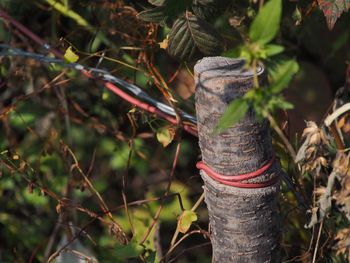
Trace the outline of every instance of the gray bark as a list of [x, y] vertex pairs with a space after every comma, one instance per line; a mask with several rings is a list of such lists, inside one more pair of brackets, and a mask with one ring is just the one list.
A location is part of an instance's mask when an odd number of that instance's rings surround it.
[[[243, 95], [253, 87], [253, 71], [244, 69], [242, 60], [219, 57], [207, 57], [196, 63], [195, 70], [196, 92], [195, 96], [199, 137], [199, 144], [202, 154], [202, 160], [216, 172], [225, 175], [236, 175], [255, 171], [268, 162], [273, 157], [273, 151], [268, 121], [258, 122], [254, 116], [254, 112], [250, 109], [240, 122], [219, 134], [212, 133], [219, 119], [231, 101]], [[213, 249], [213, 261], [222, 263], [233, 262], [246, 263], [263, 262], [280, 262], [279, 248], [280, 236], [280, 220], [277, 207], [277, 197], [279, 189], [279, 183], [261, 189], [244, 189], [224, 185], [211, 179], [204, 171], [200, 171], [204, 182], [205, 200], [208, 208], [211, 231], [211, 238]], [[275, 161], [270, 168], [259, 177], [246, 181], [246, 183], [267, 181], [281, 173], [279, 162]], [[259, 83], [265, 82], [266, 74], [261, 64], [257, 69]]]

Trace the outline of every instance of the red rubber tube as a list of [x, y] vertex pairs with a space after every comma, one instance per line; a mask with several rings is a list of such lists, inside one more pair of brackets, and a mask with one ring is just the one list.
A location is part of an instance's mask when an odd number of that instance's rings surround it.
[[[109, 82], [103, 81], [104, 85], [115, 94], [132, 104], [138, 107], [165, 119], [174, 125], [178, 125], [177, 119], [159, 110], [155, 107], [141, 101], [129, 95], [120, 89], [114, 84]], [[45, 47], [57, 57], [59, 58], [63, 58], [63, 54], [59, 51], [55, 49], [50, 47], [46, 41], [42, 39], [22, 24], [11, 17], [3, 10], [0, 7], [0, 18], [2, 18], [6, 21], [11, 24], [16, 28], [23, 34], [34, 41], [36, 43], [44, 47]], [[196, 127], [183, 123], [182, 125], [184, 130], [193, 135], [198, 136]], [[83, 70], [80, 72], [87, 77], [91, 79], [96, 79], [90, 74], [87, 71]]]
[[197, 168], [204, 171], [206, 174], [216, 181], [229, 186], [233, 186], [239, 188], [262, 188], [267, 187], [276, 183], [280, 178], [277, 176], [267, 181], [259, 183], [245, 183], [241, 181], [243, 181], [259, 177], [260, 176], [271, 167], [275, 160], [275, 155], [273, 155], [269, 162], [268, 162], [260, 168], [258, 170], [248, 173], [237, 175], [223, 175], [218, 173], [214, 171], [202, 161], [198, 162], [196, 165]]
[[[260, 183], [243, 183], [242, 181], [259, 177], [264, 172], [269, 169], [275, 160], [275, 156], [273, 156], [270, 161], [256, 171], [249, 173], [234, 176], [229, 176], [218, 174], [203, 162], [198, 162], [196, 167], [204, 171], [213, 179], [223, 184], [241, 188], [260, 188], [267, 187], [276, 183], [279, 179], [279, 177], [275, 177], [267, 181]], [[138, 107], [163, 118], [175, 125], [179, 124], [175, 118], [159, 110], [155, 107], [141, 101], [131, 96], [117, 87], [117, 86], [109, 82], [103, 81], [104, 86], [123, 99]], [[38, 44], [45, 47], [57, 57], [59, 58], [63, 58], [63, 54], [59, 51], [50, 47], [46, 41], [42, 39], [20, 23], [8, 15], [4, 10], [0, 9], [0, 18], [2, 18], [16, 28], [24, 35], [28, 37]], [[183, 124], [184, 130], [193, 135], [198, 136], [197, 129], [191, 125]], [[82, 70], [81, 73], [87, 77], [96, 80], [89, 72]]]

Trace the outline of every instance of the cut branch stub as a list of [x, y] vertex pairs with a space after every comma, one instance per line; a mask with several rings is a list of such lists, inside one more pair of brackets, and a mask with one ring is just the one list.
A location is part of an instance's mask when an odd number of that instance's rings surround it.
[[[208, 57], [198, 61], [194, 69], [196, 85], [196, 105], [199, 139], [203, 162], [216, 172], [225, 175], [238, 175], [256, 171], [271, 160], [274, 155], [269, 128], [268, 120], [257, 121], [251, 108], [241, 121], [219, 134], [213, 133], [218, 121], [231, 101], [242, 96], [253, 87], [254, 77], [254, 71], [245, 68], [243, 60], [218, 57]], [[208, 207], [210, 223], [212, 232], [211, 237], [214, 262], [280, 262], [279, 252], [280, 230], [280, 221], [277, 208], [277, 199], [279, 183], [267, 187], [255, 189], [245, 189], [232, 187], [219, 183], [208, 176], [205, 172], [200, 171], [204, 182], [205, 200]], [[264, 172], [258, 177], [244, 182], [250, 183], [264, 182], [280, 175], [281, 171], [278, 161], [274, 161], [270, 168]], [[259, 65], [256, 70], [257, 78], [262, 85], [266, 78], [263, 65]]]
[[[214, 134], [214, 130], [220, 118], [230, 102], [236, 98], [240, 97], [253, 87], [253, 70], [244, 70], [244, 60], [228, 59], [220, 57], [210, 57], [203, 59], [197, 63], [194, 69], [196, 78], [196, 106], [198, 121], [199, 141], [202, 152], [203, 161], [217, 172], [223, 174], [241, 174], [256, 170], [261, 167], [263, 162], [272, 158], [272, 154], [271, 141], [267, 121], [259, 122], [255, 120], [253, 111], [249, 110], [245, 117], [236, 125], [219, 134]], [[264, 81], [264, 67], [258, 66], [257, 71], [260, 81]]]

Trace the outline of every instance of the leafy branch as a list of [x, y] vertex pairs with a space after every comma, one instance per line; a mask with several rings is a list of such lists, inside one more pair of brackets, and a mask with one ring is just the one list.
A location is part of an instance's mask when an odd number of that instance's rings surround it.
[[215, 14], [216, 16], [223, 12], [230, 2], [226, 0], [148, 0], [154, 7], [139, 13], [139, 17], [145, 21], [159, 24], [160, 26], [165, 27], [170, 26], [171, 30], [167, 38], [166, 45], [161, 47], [166, 48], [168, 54], [182, 61], [192, 61], [199, 58], [204, 55], [211, 56], [221, 54], [224, 48], [223, 39], [214, 27], [210, 22]]
[[294, 60], [283, 60], [275, 65], [274, 70], [269, 72], [269, 85], [265, 87], [259, 87], [258, 79], [256, 68], [260, 60], [265, 60], [280, 53], [284, 50], [283, 46], [273, 44], [269, 44], [276, 36], [279, 31], [282, 11], [282, 0], [269, 0], [260, 10], [258, 14], [253, 21], [249, 29], [249, 41], [233, 50], [227, 52], [227, 55], [233, 55], [238, 54], [246, 60], [247, 65], [253, 68], [255, 88], [246, 93], [244, 96], [233, 101], [220, 119], [215, 132], [221, 132], [238, 122], [245, 115], [249, 108], [253, 109], [258, 119], [266, 118], [278, 109], [289, 109], [294, 108], [292, 104], [286, 101], [281, 93], [288, 85], [293, 76], [298, 70], [298, 63]]

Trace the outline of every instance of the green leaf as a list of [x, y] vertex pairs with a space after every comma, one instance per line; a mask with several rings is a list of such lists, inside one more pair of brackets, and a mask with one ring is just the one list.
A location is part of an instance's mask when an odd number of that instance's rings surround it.
[[281, 0], [271, 0], [265, 4], [260, 10], [258, 14], [251, 24], [249, 31], [249, 36], [252, 41], [261, 44], [266, 44], [270, 42], [276, 35], [279, 30], [282, 10], [282, 4]]
[[274, 95], [271, 97], [270, 97], [268, 101], [264, 103], [264, 108], [270, 112], [274, 112], [278, 109], [292, 109], [294, 108], [293, 104], [292, 104], [285, 100], [285, 99], [282, 95], [278, 94], [280, 95]]
[[340, 17], [342, 13], [348, 11], [350, 8], [350, 0], [317, 0], [319, 7], [323, 12], [326, 18], [327, 24], [329, 29], [332, 30], [338, 18]]
[[75, 53], [73, 51], [71, 45], [70, 48], [69, 46], [65, 52], [64, 56], [64, 60], [68, 63], [74, 63], [78, 61], [79, 60], [79, 56]]
[[245, 60], [247, 65], [250, 65], [252, 61], [254, 58], [255, 57], [260, 59], [262, 57], [257, 53], [261, 53], [260, 51], [255, 53], [252, 52], [251, 45], [243, 45], [239, 47], [239, 53], [238, 57], [239, 57]]
[[74, 20], [77, 24], [83, 27], [90, 27], [90, 25], [88, 21], [79, 14], [74, 11], [67, 6], [66, 6], [59, 2], [61, 1], [53, 0], [45, 0], [47, 3], [59, 12], [65, 16], [69, 17]]
[[115, 254], [116, 257], [123, 262], [125, 262], [124, 260], [131, 258], [135, 258], [142, 254], [144, 251], [144, 247], [139, 244], [134, 240], [133, 240], [124, 246], [120, 245], [117, 245], [115, 249], [116, 249]]
[[272, 93], [278, 93], [282, 91], [285, 87], [287, 87], [294, 74], [299, 70], [299, 66], [295, 60], [287, 60], [277, 66], [277, 67], [274, 72], [270, 72], [271, 80], [271, 87], [269, 88]]
[[157, 6], [157, 7], [140, 12], [138, 15], [139, 18], [147, 22], [158, 23], [159, 23], [163, 22], [167, 20], [168, 16], [166, 13], [166, 7], [162, 6]]
[[279, 104], [279, 108], [287, 110], [289, 109], [293, 109], [294, 107], [295, 106], [291, 103], [287, 101], [283, 100], [281, 100]]
[[292, 16], [294, 21], [295, 21], [295, 25], [299, 25], [301, 24], [303, 19], [301, 10], [300, 9], [297, 5], [295, 9], [295, 10]]
[[215, 132], [221, 132], [225, 129], [226, 129], [235, 124], [242, 119], [245, 115], [249, 108], [248, 102], [242, 98], [239, 98], [230, 103], [223, 115], [220, 119], [217, 126], [215, 130]]
[[166, 0], [168, 1], [163, 1], [163, 5], [161, 5], [161, 1], [153, 1], [153, 4], [157, 5], [156, 6], [155, 8], [150, 9], [140, 12], [138, 15], [141, 19], [148, 22], [159, 23], [165, 22], [170, 18], [175, 18], [185, 11], [189, 6], [190, 6], [191, 2], [190, 0]]
[[17, 128], [21, 128], [25, 129], [25, 126], [34, 124], [36, 117], [35, 113], [28, 112], [24, 112], [20, 114], [17, 113], [17, 111], [11, 111], [9, 121], [10, 119], [10, 123], [12, 127], [13, 126]]
[[198, 220], [196, 213], [190, 210], [185, 210], [185, 212], [184, 210], [180, 216], [179, 215], [177, 227], [180, 233], [184, 233], [183, 234], [187, 232], [192, 224], [192, 222], [194, 222]]
[[159, 129], [158, 128], [156, 136], [158, 141], [165, 147], [169, 145], [173, 140], [175, 135], [175, 130], [171, 127], [163, 127]]
[[69, 8], [70, 7], [63, 4], [56, 0], [43, 0], [46, 2], [56, 10], [63, 15], [68, 17], [76, 22], [76, 23], [84, 28], [91, 33], [92, 33], [102, 42], [108, 46], [113, 47], [111, 48], [116, 48], [116, 47], [113, 42], [112, 42], [101, 32], [96, 33], [96, 28], [90, 24], [87, 20], [78, 13]]
[[265, 52], [267, 57], [270, 57], [278, 54], [284, 51], [284, 47], [279, 45], [269, 44], [264, 47], [264, 52]]
[[[177, 198], [174, 198], [164, 203], [164, 206], [160, 215], [160, 221], [166, 223], [173, 223], [182, 212], [181, 206]], [[190, 197], [190, 190], [187, 185], [183, 184], [176, 180], [172, 182], [171, 188], [169, 194], [176, 193], [180, 194], [180, 197], [182, 201], [182, 207], [192, 207], [192, 203]], [[155, 185], [152, 187], [158, 187], [156, 191], [153, 190], [147, 193], [146, 198], [153, 198], [159, 196], [159, 187], [165, 187], [165, 183], [160, 185]], [[150, 211], [152, 214], [156, 213], [160, 203], [153, 202], [149, 204]]]
[[26, 202], [28, 202], [28, 204], [31, 204], [35, 206], [43, 206], [47, 204], [48, 204], [49, 200], [48, 201], [47, 197], [39, 195], [38, 193], [31, 193], [26, 189], [24, 189], [22, 194]]
[[165, 4], [166, 2], [166, 0], [148, 0], [149, 3], [155, 6], [161, 6]]
[[171, 30], [169, 37], [169, 43], [167, 51], [170, 55], [175, 57], [181, 60], [191, 60], [197, 52], [210, 56], [217, 55], [221, 53], [223, 47], [223, 43], [221, 37], [213, 27], [208, 23], [202, 20], [191, 14], [187, 14], [187, 15], [176, 20]]

